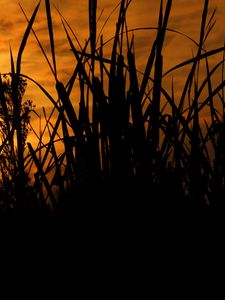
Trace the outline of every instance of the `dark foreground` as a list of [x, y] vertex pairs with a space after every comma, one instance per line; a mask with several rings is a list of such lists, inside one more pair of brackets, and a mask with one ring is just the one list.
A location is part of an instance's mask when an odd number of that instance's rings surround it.
[[64, 250], [69, 251], [80, 249], [82, 253], [95, 244], [106, 243], [114, 244], [119, 242], [120, 246], [130, 240], [137, 244], [147, 243], [155, 238], [160, 239], [173, 239], [178, 240], [197, 236], [197, 240], [205, 236], [209, 237], [216, 228], [217, 233], [223, 226], [223, 211], [201, 206], [198, 202], [188, 198], [180, 198], [175, 194], [173, 195], [164, 189], [157, 189], [149, 197], [144, 186], [136, 185], [129, 182], [129, 187], [124, 185], [115, 187], [110, 184], [83, 189], [81, 193], [73, 197], [71, 196], [60, 203], [56, 211], [51, 211], [46, 208], [18, 212], [12, 209], [1, 213], [0, 224], [0, 249], [14, 249], [21, 251], [30, 249], [43, 251], [50, 250], [54, 252]]

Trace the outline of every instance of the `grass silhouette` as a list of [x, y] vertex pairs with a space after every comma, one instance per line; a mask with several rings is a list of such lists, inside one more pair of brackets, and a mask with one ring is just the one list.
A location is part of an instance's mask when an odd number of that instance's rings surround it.
[[[27, 28], [21, 43], [15, 68], [11, 54], [11, 72], [7, 75], [11, 82], [3, 81], [4, 76], [0, 75], [0, 109], [1, 131], [0, 159], [1, 197], [1, 215], [11, 214], [40, 218], [47, 216], [67, 218], [72, 220], [84, 215], [107, 218], [116, 216], [142, 219], [183, 217], [224, 216], [225, 145], [224, 104], [224, 56], [218, 64], [210, 67], [210, 58], [219, 53], [224, 54], [225, 46], [207, 51], [205, 47], [206, 41], [213, 28], [215, 11], [208, 17], [209, 0], [204, 1], [199, 39], [195, 43], [197, 50], [193, 57], [172, 68], [167, 72], [163, 72], [163, 53], [165, 38], [168, 30], [177, 33], [167, 27], [173, 0], [166, 1], [165, 9], [161, 0], [156, 37], [150, 49], [143, 75], [137, 70], [135, 52], [134, 37], [127, 27], [126, 14], [131, 1], [122, 0], [119, 7], [119, 13], [111, 48], [111, 58], [104, 58], [104, 50], [107, 45], [102, 34], [97, 38], [97, 0], [89, 1], [89, 26], [90, 36], [82, 47], [72, 29], [64, 17], [59, 13], [68, 43], [74, 55], [74, 71], [67, 83], [59, 82], [55, 49], [54, 27], [52, 21], [50, 1], [45, 0], [46, 15], [51, 53], [51, 63], [33, 27], [40, 3], [36, 7], [30, 21], [21, 7], [28, 22]], [[21, 72], [22, 55], [28, 38], [33, 33], [54, 77], [58, 98], [54, 99], [40, 84]], [[26, 141], [30, 113], [34, 108], [31, 102], [24, 103], [22, 98], [25, 81], [35, 83], [52, 104], [52, 111], [48, 117], [44, 109], [45, 127], [42, 133], [32, 129], [39, 141], [37, 148]], [[173, 82], [169, 91], [164, 88], [163, 79], [175, 71], [186, 66], [190, 67], [180, 98], [176, 100]], [[75, 108], [71, 94], [77, 82], [79, 87], [79, 110]], [[215, 88], [211, 77], [219, 73], [222, 68], [221, 81]], [[206, 111], [211, 115], [205, 124], [201, 121]], [[44, 133], [48, 134], [48, 143], [42, 141]], [[200, 75], [202, 69], [206, 70], [203, 79]], [[60, 145], [64, 150], [59, 154], [57, 150]], [[35, 170], [34, 179], [31, 179], [31, 170]], [[219, 102], [221, 109], [214, 102]]]

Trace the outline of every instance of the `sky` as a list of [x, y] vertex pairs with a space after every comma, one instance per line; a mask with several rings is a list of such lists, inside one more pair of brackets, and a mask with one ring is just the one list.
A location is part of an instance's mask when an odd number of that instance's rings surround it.
[[[0, 0], [0, 73], [6, 73], [10, 71], [9, 45], [11, 45], [15, 61], [22, 37], [27, 25], [26, 21], [18, 4], [18, 0]], [[199, 28], [204, 0], [174, 0], [168, 27], [182, 32], [194, 39], [198, 41], [199, 33]], [[22, 72], [36, 80], [40, 83], [54, 96], [54, 81], [46, 62], [32, 34], [29, 38], [22, 60]], [[88, 0], [55, 0], [50, 2], [55, 5], [60, 11], [73, 29], [80, 41], [82, 45], [88, 37]], [[74, 58], [69, 48], [66, 37], [60, 22], [60, 18], [55, 9], [53, 8], [52, 12], [56, 45], [57, 66], [59, 71], [59, 78], [62, 82], [66, 83], [72, 73], [74, 64]], [[157, 22], [160, 0], [133, 0], [129, 8], [127, 19], [129, 28], [152, 27], [157, 26]], [[173, 33], [168, 33], [163, 53], [164, 61], [164, 71], [185, 60], [192, 57], [192, 53], [196, 49], [191, 41], [183, 37]], [[207, 49], [212, 49], [218, 47], [223, 46], [225, 38], [224, 16], [225, 16], [225, 0], [210, 0], [210, 12], [217, 7], [216, 18], [217, 21], [212, 33], [209, 38], [207, 45]], [[154, 37], [154, 31], [142, 31], [135, 31], [135, 48], [138, 70], [143, 71]], [[47, 51], [49, 45], [47, 31], [47, 26], [44, 8], [44, 2], [43, 0], [34, 25], [34, 28], [42, 44]], [[98, 27], [100, 28], [118, 2], [114, 0], [98, 0], [98, 16], [102, 12]], [[27, 97], [31, 97], [37, 107], [50, 105], [36, 87], [30, 84], [27, 93]], [[112, 16], [103, 31], [104, 41], [113, 36], [115, 29], [116, 19], [118, 12], [117, 10]], [[30, 17], [38, 1], [32, 0], [20, 0], [20, 3], [27, 14]], [[181, 85], [184, 75], [183, 71], [177, 72], [177, 91]]]

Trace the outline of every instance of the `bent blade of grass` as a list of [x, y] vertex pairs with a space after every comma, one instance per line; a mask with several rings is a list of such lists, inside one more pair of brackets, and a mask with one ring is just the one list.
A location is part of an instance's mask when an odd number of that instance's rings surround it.
[[50, 6], [50, 2], [49, 0], [45, 0], [46, 11], [48, 26], [48, 30], [49, 34], [50, 44], [52, 56], [52, 58], [54, 70], [55, 79], [57, 80], [57, 75], [56, 60], [55, 53], [54, 36], [52, 23], [51, 10]]
[[18, 53], [17, 60], [17, 66], [16, 71], [18, 75], [20, 74], [21, 66], [22, 55], [27, 42], [27, 40], [29, 36], [31, 30], [35, 19], [41, 2], [40, 0], [39, 2], [35, 9], [29, 22], [25, 32], [21, 43], [20, 46]]
[[[51, 64], [43, 47], [36, 33], [33, 28], [33, 26], [31, 29], [34, 36], [44, 56], [47, 62], [48, 66], [49, 66], [51, 71], [54, 76], [55, 76], [54, 73], [54, 71]], [[29, 24], [29, 20], [23, 8], [19, 2], [19, 4], [20, 8], [26, 19]]]
[[62, 110], [58, 104], [53, 98], [47, 91], [44, 87], [35, 80], [29, 76], [24, 74], [20, 74], [20, 76], [27, 79], [32, 82], [39, 87], [39, 88], [50, 101], [53, 105], [58, 111], [60, 113], [61, 113], [61, 109]]
[[[126, 29], [126, 31], [122, 33], [120, 31], [119, 35], [121, 35], [125, 33], [127, 34], [129, 33], [133, 33], [137, 31], [153, 30], [158, 32], [159, 28], [160, 27], [140, 27], [136, 28]], [[199, 47], [199, 43], [193, 39], [193, 38], [186, 34], [180, 31], [170, 28], [166, 28], [166, 31], [174, 33], [182, 36], [186, 38], [190, 41], [196, 46]], [[105, 41], [102, 46], [106, 46], [109, 43], [114, 40], [114, 36]], [[99, 51], [99, 47], [95, 50], [98, 51]], [[204, 51], [204, 48], [203, 49]]]
[[222, 52], [225, 51], [225, 46], [221, 47], [219, 47], [219, 48], [208, 51], [205, 53], [197, 55], [194, 58], [190, 59], [187, 60], [179, 64], [178, 64], [167, 71], [163, 74], [163, 77], [174, 71], [191, 64], [199, 61], [206, 58]]

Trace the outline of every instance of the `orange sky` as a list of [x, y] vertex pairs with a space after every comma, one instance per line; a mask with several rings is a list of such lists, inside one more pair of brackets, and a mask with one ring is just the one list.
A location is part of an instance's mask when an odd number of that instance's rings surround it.
[[[27, 24], [18, 5], [18, 0], [0, 0], [1, 7], [0, 12], [0, 72], [2, 73], [10, 71], [9, 60], [9, 41], [12, 47], [14, 56], [16, 58], [18, 47]], [[201, 12], [204, 2], [203, 0], [174, 0], [170, 19], [169, 23], [169, 27], [183, 32], [198, 41], [199, 31], [199, 26], [201, 18]], [[30, 36], [26, 49], [23, 56], [22, 72], [32, 77], [45, 86], [48, 91], [54, 95], [54, 80], [33, 36]], [[87, 34], [88, 26], [88, 1], [80, 0], [56, 0], [51, 3], [55, 3], [76, 33], [82, 44], [88, 36]], [[133, 0], [128, 13], [128, 24], [129, 28], [142, 27], [155, 27], [157, 23], [159, 0]], [[55, 33], [57, 60], [57, 64], [61, 80], [65, 83], [71, 74], [74, 64], [74, 58], [69, 48], [64, 32], [60, 23], [60, 19], [55, 10], [52, 11], [55, 28]], [[192, 58], [192, 51], [195, 49], [192, 43], [184, 38], [171, 33], [168, 34], [163, 54], [164, 56], [164, 71], [176, 64], [188, 58]], [[210, 9], [217, 7], [217, 11], [216, 16], [217, 22], [212, 35], [210, 36], [208, 44], [208, 49], [223, 46], [225, 35], [224, 19], [225, 13], [225, 0], [210, 0]], [[144, 66], [153, 41], [153, 36], [151, 32], [145, 31], [135, 32], [135, 40], [138, 68], [144, 71]], [[45, 19], [44, 2], [43, 0], [34, 27], [43, 45], [48, 49], [48, 38], [46, 29], [47, 25]], [[98, 0], [98, 14], [104, 9], [102, 17], [99, 23], [99, 29], [101, 25], [118, 2], [113, 0]], [[27, 95], [33, 99], [37, 106], [46, 106], [50, 105], [40, 93], [30, 85]], [[108, 24], [104, 31], [104, 38], [106, 40], [113, 35], [117, 13], [115, 13]], [[27, 13], [30, 16], [38, 1], [30, 0], [21, 0], [20, 2]], [[182, 83], [183, 72], [177, 73], [177, 87]]]

